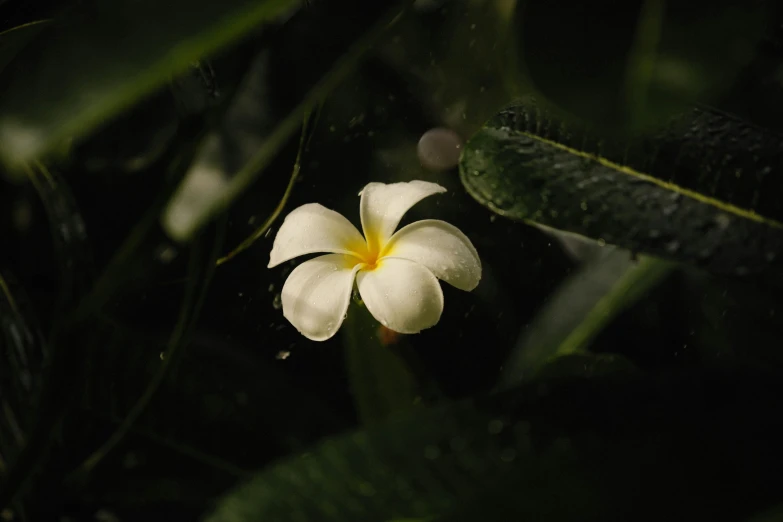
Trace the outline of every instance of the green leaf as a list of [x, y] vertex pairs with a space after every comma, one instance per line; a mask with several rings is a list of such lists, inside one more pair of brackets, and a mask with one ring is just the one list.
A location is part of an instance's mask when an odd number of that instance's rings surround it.
[[32, 312], [32, 307], [21, 287], [12, 277], [0, 275], [0, 370], [0, 397], [3, 412], [0, 416], [0, 485], [5, 486], [5, 475], [15, 466], [17, 458], [27, 443], [30, 428], [34, 424], [39, 413], [40, 399], [42, 393], [45, 370], [50, 362], [51, 355], [48, 346]]
[[12, 73], [8, 74], [0, 103], [0, 159], [11, 165], [29, 161], [51, 151], [66, 140], [83, 136], [188, 68], [194, 62], [247, 34], [262, 23], [275, 21], [298, 5], [298, 0], [229, 0], [218, 2], [135, 0], [117, 0], [108, 4], [94, 5], [78, 15], [65, 15], [48, 32], [25, 49]]
[[535, 381], [541, 383], [556, 380], [563, 380], [576, 377], [589, 378], [629, 378], [638, 377], [639, 369], [629, 360], [621, 355], [602, 353], [598, 354], [582, 353], [571, 353], [557, 356], [546, 363], [535, 374]]
[[95, 467], [118, 445], [149, 407], [155, 397], [159, 394], [161, 387], [181, 357], [188, 338], [197, 321], [217, 265], [217, 260], [222, 249], [226, 223], [225, 218], [216, 224], [215, 237], [208, 255], [204, 256], [201, 247], [201, 241], [195, 241], [191, 248], [187, 274], [188, 282], [176, 322], [170, 333], [165, 350], [161, 352], [162, 362], [142, 394], [135, 402], [117, 428], [100, 447], [91, 453], [67, 479], [78, 482], [86, 480]]
[[[783, 452], [778, 442], [782, 429], [768, 411], [781, 401], [776, 376], [762, 373], [694, 374], [650, 378], [572, 380], [549, 386], [530, 385], [477, 401], [456, 403], [410, 413], [365, 430], [326, 441], [309, 453], [279, 462], [227, 495], [206, 520], [210, 522], [249, 522], [258, 520], [359, 522], [433, 516], [437, 520], [551, 520], [556, 521], [657, 520], [675, 511], [680, 519], [720, 517], [736, 519], [780, 497], [764, 472]], [[715, 487], [728, 493], [715, 497]]]
[[771, 4], [766, 2], [738, 2], [734, 0], [716, 0], [707, 11], [696, 11], [681, 2], [662, 0], [640, 0], [621, 3], [599, 0], [574, 4], [558, 0], [546, 2], [525, 2], [517, 11], [516, 25], [520, 64], [540, 96], [574, 120], [582, 119], [608, 130], [624, 133], [629, 129], [646, 128], [685, 109], [688, 103], [713, 102], [729, 91], [739, 75], [754, 56], [757, 46], [767, 31], [776, 30]]
[[777, 196], [783, 191], [783, 178], [775, 174], [783, 149], [780, 137], [710, 109], [695, 109], [675, 119], [653, 136], [632, 136], [625, 139], [610, 139], [593, 133], [590, 129], [564, 124], [530, 103], [503, 110], [470, 139], [464, 148], [460, 166], [461, 181], [474, 198], [500, 215], [541, 225], [675, 261], [692, 264], [717, 274], [761, 277], [778, 282], [783, 281], [783, 209]]
[[[62, 342], [61, 334], [64, 328], [63, 315], [72, 309], [83, 296], [92, 278], [92, 257], [83, 219], [68, 187], [58, 174], [50, 171], [38, 163], [25, 169], [47, 214], [56, 263], [60, 276], [60, 292], [53, 311], [54, 316], [45, 347], [32, 344], [44, 341], [31, 339], [30, 327], [25, 325], [20, 306], [14, 305], [13, 291], [7, 288], [6, 298], [17, 323], [13, 328], [13, 340], [8, 343], [8, 350], [15, 350], [17, 360], [7, 368], [17, 373], [14, 378], [23, 378], [31, 384], [29, 405], [36, 414], [25, 419], [23, 444], [0, 488], [0, 506], [15, 496], [19, 490], [28, 486], [30, 480], [41, 468], [49, 454], [55, 426], [63, 416], [69, 393], [74, 390], [74, 381], [70, 381], [80, 368], [79, 343]], [[35, 353], [45, 349], [45, 359]], [[20, 367], [20, 361], [30, 364], [30, 368]]]
[[[289, 42], [285, 41], [259, 53], [249, 68], [220, 125], [206, 137], [203, 146], [161, 217], [164, 230], [176, 241], [187, 241], [201, 226], [242, 194], [271, 162], [301, 126], [305, 115], [312, 110], [351, 72], [378, 41], [387, 35], [387, 29], [398, 21], [408, 5], [405, 1], [402, 5], [383, 11], [384, 4], [377, 4], [373, 9], [369, 27], [353, 24], [349, 30], [337, 25], [333, 27], [323, 24], [321, 20], [305, 34], [340, 43], [316, 50], [308, 49], [308, 53], [317, 53], [320, 59], [316, 62], [310, 57], [308, 63], [315, 64], [306, 74], [307, 81], [300, 81], [296, 87], [281, 83], [279, 72], [271, 67], [276, 60], [291, 61]], [[279, 102], [271, 97], [283, 89], [286, 97]], [[298, 40], [302, 35], [292, 31], [293, 38]]]
[[778, 505], [774, 507], [766, 510], [749, 518], [745, 519], [746, 522], [780, 522], [783, 518], [783, 505]]
[[57, 259], [60, 276], [61, 293], [58, 305], [57, 315], [67, 313], [86, 292], [94, 277], [94, 270], [92, 252], [84, 221], [77, 203], [64, 179], [56, 171], [51, 171], [41, 164], [37, 163], [33, 167], [27, 169], [29, 179], [35, 188], [46, 211], [49, 222], [52, 242]]
[[392, 343], [384, 342], [384, 335], [393, 336], [393, 332], [384, 329], [373, 317], [365, 307], [354, 302], [350, 307], [342, 329], [349, 379], [360, 420], [365, 424], [371, 424], [385, 419], [395, 413], [409, 409], [413, 406], [418, 395], [416, 378], [396, 352]]
[[[182, 355], [181, 361], [170, 374], [145, 412], [130, 429], [129, 433], [169, 448], [173, 451], [222, 473], [238, 477], [283, 452], [301, 451], [324, 433], [335, 433], [348, 423], [318, 389], [315, 393], [287, 374], [278, 361], [246, 356], [243, 346], [197, 330]], [[101, 317], [99, 323], [93, 327], [96, 337], [84, 362], [88, 378], [79, 405], [89, 416], [114, 429], [122, 423], [161, 368], [160, 354], [166, 347], [166, 338], [144, 335], [111, 317]], [[224, 444], [225, 440], [253, 440], [252, 447], [242, 444]], [[301, 414], [307, 408], [308, 415]]]
[[0, 75], [5, 68], [18, 54], [22, 49], [30, 43], [49, 22], [48, 20], [42, 20], [29, 23], [9, 29], [0, 33]]
[[547, 363], [562, 356], [582, 352], [588, 349], [592, 340], [604, 328], [622, 311], [640, 299], [670, 273], [672, 264], [645, 256], [635, 261], [629, 252], [619, 249], [614, 249], [584, 264], [561, 285], [534, 318], [528, 328], [523, 332], [501, 374], [498, 385], [503, 389], [532, 377]]

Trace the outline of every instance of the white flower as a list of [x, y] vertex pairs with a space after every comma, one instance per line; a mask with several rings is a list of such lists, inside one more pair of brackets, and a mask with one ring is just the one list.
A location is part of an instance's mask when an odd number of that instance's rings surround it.
[[443, 309], [443, 294], [437, 279], [441, 279], [462, 290], [469, 291], [476, 287], [481, 277], [481, 264], [477, 252], [468, 238], [454, 226], [439, 220], [423, 220], [410, 224], [394, 233], [402, 217], [412, 206], [427, 196], [445, 192], [445, 188], [430, 182], [412, 181], [392, 184], [370, 183], [360, 193], [360, 215], [364, 236], [343, 216], [318, 204], [306, 204], [292, 211], [286, 218], [277, 234], [270, 256], [269, 268], [304, 254], [326, 252], [330, 253], [307, 261], [292, 270], [282, 289], [283, 314], [303, 335], [312, 340], [321, 341], [331, 338], [339, 328], [346, 314], [355, 281], [364, 304], [376, 319], [386, 327], [400, 333], [416, 333], [438, 323]]

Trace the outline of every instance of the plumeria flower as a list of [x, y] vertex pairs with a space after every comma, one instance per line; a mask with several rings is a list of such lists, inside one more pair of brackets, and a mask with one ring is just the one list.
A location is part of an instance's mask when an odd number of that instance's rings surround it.
[[304, 262], [294, 269], [286, 280], [281, 293], [283, 314], [305, 337], [317, 341], [327, 340], [337, 332], [347, 312], [355, 281], [365, 306], [382, 325], [398, 333], [412, 334], [435, 325], [439, 320], [445, 303], [438, 278], [461, 290], [470, 291], [476, 287], [481, 277], [481, 264], [477, 252], [468, 238], [454, 226], [439, 220], [421, 220], [395, 231], [404, 214], [424, 197], [447, 191], [442, 187], [431, 182], [413, 181], [392, 184], [370, 183], [360, 193], [360, 216], [364, 236], [341, 214], [314, 203], [299, 206], [287, 216], [276, 236], [270, 256], [269, 268], [302, 255], [316, 253], [329, 253]]

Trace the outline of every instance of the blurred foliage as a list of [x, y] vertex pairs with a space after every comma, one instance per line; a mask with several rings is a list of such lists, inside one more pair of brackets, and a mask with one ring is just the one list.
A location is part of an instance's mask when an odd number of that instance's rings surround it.
[[[704, 8], [662, 0], [568, 3], [539, 0], [425, 0], [368, 3], [355, 0], [132, 1], [128, 0], [0, 0], [0, 518], [7, 520], [455, 521], [470, 520], [777, 520], [783, 499], [776, 480], [783, 458], [776, 412], [783, 396], [781, 387], [783, 188], [783, 13], [775, 2], [722, 0]], [[439, 325], [414, 336], [385, 330], [356, 302], [339, 336], [321, 344], [307, 341], [282, 316], [279, 291], [294, 262], [266, 270], [272, 239], [286, 211], [316, 201], [357, 221], [356, 194], [368, 181], [432, 180], [448, 188], [447, 196], [415, 206], [402, 223], [434, 216], [462, 229], [480, 252], [484, 274], [477, 290], [467, 294], [444, 285], [445, 308]], [[460, 167], [432, 172], [419, 157], [417, 140], [432, 128], [448, 128], [463, 140]]]

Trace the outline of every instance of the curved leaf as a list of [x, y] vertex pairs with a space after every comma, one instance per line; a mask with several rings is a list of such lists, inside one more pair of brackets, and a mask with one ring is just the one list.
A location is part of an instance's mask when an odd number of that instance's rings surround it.
[[15, 58], [18, 53], [38, 35], [40, 31], [49, 20], [43, 20], [29, 23], [0, 32], [0, 74], [8, 64]]
[[[319, 63], [317, 68], [298, 73], [304, 76], [293, 85], [280, 83], [281, 76], [287, 80], [290, 61], [296, 59], [291, 54], [290, 41], [282, 40], [259, 53], [249, 68], [220, 125], [205, 138], [204, 144], [161, 217], [162, 228], [176, 241], [187, 241], [205, 223], [239, 196], [271, 162], [301, 125], [305, 115], [347, 76], [380, 38], [386, 35], [386, 30], [397, 22], [409, 3], [403, 1], [402, 6], [385, 9], [385, 4], [379, 3], [364, 12], [362, 23], [351, 23], [348, 29], [332, 18], [334, 28], [322, 18], [292, 20], [289, 35], [297, 41], [303, 32], [313, 39], [316, 30], [318, 38], [339, 43], [306, 51], [319, 54], [319, 61], [309, 58], [310, 63]], [[286, 65], [285, 76], [272, 67], [281, 59]]]
[[39, 163], [28, 170], [28, 175], [44, 206], [49, 220], [53, 243], [60, 271], [61, 284], [60, 311], [69, 310], [86, 291], [94, 276], [92, 254], [84, 222], [76, 201], [69, 188], [60, 175]]
[[15, 498], [19, 491], [28, 486], [30, 480], [41, 468], [48, 456], [53, 439], [54, 428], [62, 419], [69, 394], [74, 391], [80, 365], [79, 346], [63, 341], [64, 321], [62, 316], [72, 309], [85, 292], [92, 279], [92, 256], [84, 223], [77, 204], [69, 189], [59, 175], [50, 171], [41, 163], [25, 169], [39, 196], [47, 214], [52, 242], [60, 275], [60, 290], [54, 313], [53, 326], [48, 333], [45, 364], [40, 366], [40, 375], [33, 378], [40, 379], [40, 389], [34, 396], [34, 403], [30, 405], [36, 415], [29, 416], [26, 440], [13, 466], [9, 466], [7, 475], [0, 490], [0, 506], [10, 499]]
[[679, 117], [653, 137], [637, 136], [622, 140], [605, 139], [584, 128], [564, 125], [530, 103], [506, 109], [490, 121], [465, 146], [460, 165], [461, 180], [469, 192], [481, 203], [504, 216], [546, 226], [680, 262], [691, 263], [718, 274], [761, 275], [773, 281], [783, 281], [783, 211], [778, 195], [783, 192], [783, 178], [777, 175], [783, 165], [783, 141], [780, 137], [709, 109], [695, 109]]
[[[194, 62], [243, 36], [263, 23], [276, 20], [299, 5], [298, 0], [228, 0], [217, 2], [178, 0], [117, 0], [108, 4], [92, 5], [78, 15], [64, 16], [50, 31], [24, 50], [23, 57], [24, 66], [19, 66], [9, 75], [0, 100], [0, 158], [10, 164], [18, 164], [41, 156], [68, 139], [84, 135], [169, 80], [171, 76], [183, 72]], [[128, 35], [144, 35], [140, 39]]]
[[[278, 463], [224, 498], [206, 521], [364, 521], [435, 516], [437, 520], [582, 520], [587, 521], [656, 520], [675, 512], [680, 520], [718, 516], [731, 520], [750, 513], [778, 498], [779, 493], [763, 472], [781, 457], [781, 426], [769, 416], [767, 408], [775, 408], [781, 393], [774, 375], [737, 373], [729, 375], [686, 375], [652, 379], [612, 379], [574, 380], [554, 386], [532, 385], [479, 401], [453, 404], [411, 413], [366, 430], [329, 440], [308, 454]], [[714, 496], [717, 487], [727, 495]], [[736, 473], [734, 466], [742, 466], [743, 473]]]
[[671, 264], [646, 256], [634, 261], [628, 251], [615, 249], [586, 263], [567, 279], [542, 308], [529, 326], [521, 335], [508, 361], [504, 366], [498, 383], [503, 389], [533, 377], [548, 361], [586, 350], [593, 339], [616, 315], [642, 297], [671, 271]]
[[[232, 467], [248, 472], [282, 452], [301, 451], [323, 433], [335, 433], [348, 422], [326, 398], [299, 385], [276, 364], [250, 354], [240, 345], [209, 332], [195, 331], [175, 371], [171, 372], [156, 398], [130, 431], [161, 441], [175, 449], [192, 448], [215, 461], [227, 462]], [[162, 339], [149, 339], [112, 321], [106, 321], [105, 327], [100, 327], [102, 343], [97, 343], [85, 362], [91, 376], [81, 400], [81, 407], [93, 417], [116, 424], [123, 421], [161, 367], [159, 353], [166, 347]], [[224, 444], [228, 440], [242, 440], [246, 438], [255, 442], [252, 447], [242, 444]], [[300, 413], [306, 409], [310, 410], [308, 416]]]
[[226, 222], [223, 218], [216, 226], [215, 238], [209, 256], [203, 256], [200, 241], [196, 241], [192, 247], [188, 267], [188, 282], [177, 320], [170, 334], [165, 351], [161, 352], [162, 362], [142, 394], [131, 408], [114, 433], [79, 466], [69, 478], [73, 480], [85, 480], [90, 472], [99, 464], [104, 457], [116, 447], [147, 409], [174, 367], [181, 357], [183, 347], [196, 323], [217, 265], [216, 261], [222, 248]]

